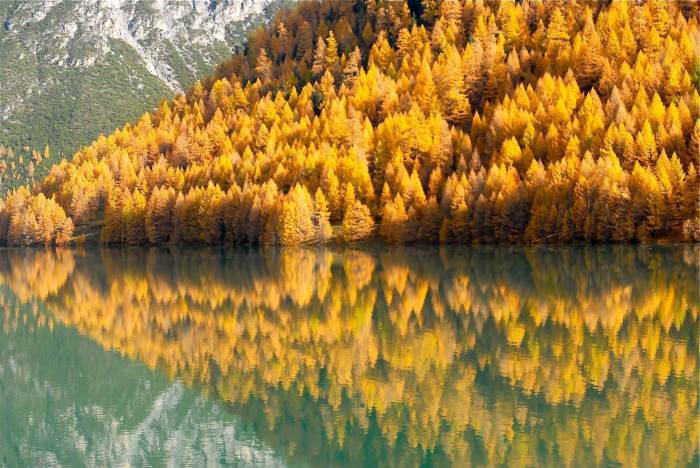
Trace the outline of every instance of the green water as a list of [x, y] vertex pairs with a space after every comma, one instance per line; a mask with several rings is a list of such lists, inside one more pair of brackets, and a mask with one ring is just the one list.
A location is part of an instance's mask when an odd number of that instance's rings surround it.
[[698, 246], [482, 247], [370, 247], [354, 249], [223, 250], [219, 249], [39, 250], [0, 250], [0, 466], [567, 466], [697, 466], [699, 461], [698, 382]]

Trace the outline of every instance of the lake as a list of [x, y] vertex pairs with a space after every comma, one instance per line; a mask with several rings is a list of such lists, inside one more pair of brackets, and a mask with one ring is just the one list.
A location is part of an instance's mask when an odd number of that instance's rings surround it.
[[146, 249], [0, 250], [0, 466], [217, 466], [455, 466], [507, 464], [514, 466], [697, 466], [699, 461], [698, 384], [698, 245], [661, 246], [475, 247], [389, 247], [282, 249]]

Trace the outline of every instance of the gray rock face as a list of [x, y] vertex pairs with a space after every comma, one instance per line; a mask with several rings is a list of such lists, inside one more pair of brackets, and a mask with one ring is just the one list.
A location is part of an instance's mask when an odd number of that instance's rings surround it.
[[[176, 72], [172, 58], [173, 50], [179, 57], [186, 58], [195, 53], [207, 62], [220, 58], [211, 50], [228, 48], [239, 40], [241, 31], [250, 23], [259, 18], [275, 0], [46, 0], [42, 2], [32, 0], [19, 2], [7, 11], [4, 23], [7, 37], [0, 39], [0, 44], [6, 40], [16, 39], [29, 53], [43, 58], [44, 63], [66, 67], [90, 67], [110, 52], [112, 40], [119, 40], [129, 45], [141, 58], [147, 70], [175, 91], [181, 91], [186, 84]], [[188, 70], [197, 75], [197, 65], [185, 62]]]

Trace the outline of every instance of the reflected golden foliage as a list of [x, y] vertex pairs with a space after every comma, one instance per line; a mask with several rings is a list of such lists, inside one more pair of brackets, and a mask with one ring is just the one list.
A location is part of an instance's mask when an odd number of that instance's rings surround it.
[[172, 254], [166, 250], [46, 251], [4, 252], [0, 261], [0, 282], [23, 301], [41, 298], [55, 319], [101, 344], [220, 397], [256, 423], [256, 428], [288, 454], [313, 452], [318, 458], [333, 449], [364, 457], [363, 434], [378, 429], [396, 464], [417, 465], [426, 453], [440, 453], [452, 465], [481, 461], [519, 465], [605, 463], [649, 465], [689, 463], [698, 452], [698, 283], [698, 247], [616, 247], [516, 248], [413, 248], [408, 250], [294, 249], [259, 251], [196, 249]]

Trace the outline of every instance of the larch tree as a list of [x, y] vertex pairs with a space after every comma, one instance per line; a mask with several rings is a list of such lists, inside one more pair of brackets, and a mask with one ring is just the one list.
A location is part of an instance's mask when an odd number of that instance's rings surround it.
[[330, 214], [327, 201], [320, 187], [315, 191], [313, 206], [314, 204], [314, 210], [313, 221], [315, 229], [315, 240], [322, 242], [332, 238], [332, 228], [330, 222]]
[[346, 242], [354, 242], [366, 239], [372, 235], [374, 230], [374, 221], [368, 208], [357, 199], [352, 206], [347, 210], [343, 219], [342, 228], [342, 233], [343, 237]]

